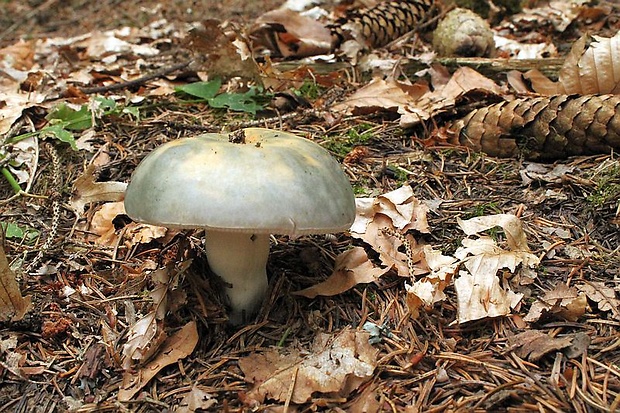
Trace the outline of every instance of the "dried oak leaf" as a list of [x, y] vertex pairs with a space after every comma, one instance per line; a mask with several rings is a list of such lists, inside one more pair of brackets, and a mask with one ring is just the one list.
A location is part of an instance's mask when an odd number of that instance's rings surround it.
[[507, 343], [515, 348], [515, 353], [521, 358], [526, 359], [532, 362], [536, 362], [546, 354], [570, 347], [573, 343], [575, 335], [570, 335], [559, 337], [554, 337], [538, 330], [529, 330], [509, 338]]
[[615, 319], [620, 319], [620, 300], [617, 298], [616, 291], [613, 287], [608, 286], [601, 282], [588, 281], [587, 283], [578, 285], [577, 288], [580, 292], [585, 294], [589, 299], [597, 303], [598, 309], [601, 311], [611, 311]]
[[302, 15], [295, 11], [285, 8], [270, 11], [260, 16], [249, 30], [249, 36], [258, 44], [270, 50], [273, 56], [292, 57], [302, 57], [330, 53], [332, 40], [330, 30], [320, 22], [310, 17]]
[[447, 286], [451, 284], [452, 279], [458, 267], [458, 260], [454, 257], [442, 255], [440, 251], [433, 250], [431, 246], [427, 245], [423, 247], [423, 260], [430, 270], [429, 274], [409, 284], [405, 283], [405, 287], [407, 294], [407, 305], [412, 318], [418, 318], [420, 307], [430, 308], [436, 303], [443, 301], [445, 297], [444, 291]]
[[365, 382], [371, 379], [376, 366], [377, 350], [368, 342], [369, 336], [368, 332], [346, 329], [334, 335], [320, 333], [316, 338], [309, 352], [303, 353], [296, 349], [270, 349], [262, 353], [253, 354], [239, 360], [239, 366], [248, 381], [256, 385], [247, 395], [246, 400], [262, 403], [266, 398], [284, 402], [288, 400], [298, 404], [308, 402], [316, 393], [329, 397], [345, 397]]
[[325, 281], [294, 293], [309, 298], [313, 298], [318, 295], [325, 296], [331, 296], [339, 294], [348, 290], [354, 286], [361, 283], [369, 283], [375, 281], [389, 270], [391, 267], [383, 268], [376, 267], [370, 260], [364, 248], [360, 247], [354, 247], [341, 254], [336, 258], [334, 271]]
[[530, 252], [521, 222], [516, 216], [507, 214], [500, 214], [473, 218], [469, 220], [458, 220], [459, 225], [468, 236], [477, 235], [484, 231], [498, 226], [502, 228], [506, 236], [508, 249], [501, 248], [494, 239], [487, 236], [481, 235], [476, 239], [469, 238], [462, 240], [462, 246], [455, 252], [455, 256], [462, 261], [467, 271], [460, 271], [460, 275], [455, 281], [455, 288], [457, 293], [458, 309], [457, 323], [461, 323], [488, 317], [507, 315], [520, 301], [523, 295], [515, 293], [508, 286], [504, 286], [498, 275], [498, 271], [505, 268], [514, 273], [518, 266], [532, 267], [538, 264], [538, 258]]
[[117, 182], [113, 181], [107, 182], [95, 182], [95, 167], [90, 165], [81, 176], [77, 178], [74, 184], [74, 190], [70, 202], [71, 208], [79, 215], [83, 215], [85, 205], [92, 202], [111, 201], [123, 201], [124, 195], [127, 184], [122, 182]]
[[154, 377], [160, 370], [169, 365], [175, 363], [191, 354], [198, 342], [198, 333], [196, 323], [192, 321], [185, 325], [164, 341], [159, 351], [150, 362], [143, 366], [138, 371], [126, 370], [123, 376], [123, 381], [118, 393], [118, 401], [128, 401]]
[[586, 294], [580, 293], [575, 287], [569, 287], [560, 282], [555, 288], [547, 293], [532, 304], [528, 313], [523, 319], [528, 322], [535, 322], [539, 320], [544, 313], [549, 313], [564, 319], [571, 321], [575, 321], [586, 312], [587, 304]]
[[550, 96], [560, 94], [577, 94], [581, 95], [592, 94], [620, 94], [620, 32], [613, 37], [609, 38], [598, 36], [584, 35], [573, 44], [570, 52], [566, 57], [565, 62], [559, 73], [558, 82], [553, 82], [536, 70], [528, 71], [524, 76], [531, 81], [532, 87], [538, 93]]
[[31, 296], [23, 297], [16, 279], [15, 273], [11, 269], [3, 248], [4, 240], [4, 235], [0, 227], [0, 322], [21, 320], [24, 316], [32, 307], [31, 300]]

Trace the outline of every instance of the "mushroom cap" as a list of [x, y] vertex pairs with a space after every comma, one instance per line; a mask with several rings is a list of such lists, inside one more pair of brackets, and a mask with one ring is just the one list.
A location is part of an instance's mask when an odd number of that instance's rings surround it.
[[211, 230], [285, 234], [295, 236], [306, 234], [338, 232], [349, 228], [355, 218], [355, 199], [350, 183], [339, 164], [324, 148], [309, 140], [284, 132], [260, 128], [249, 128], [229, 134], [206, 134], [191, 138], [184, 138], [169, 142], [157, 148], [140, 163], [134, 172], [125, 194], [125, 208], [128, 215], [136, 221], [176, 228], [191, 228], [202, 227]]

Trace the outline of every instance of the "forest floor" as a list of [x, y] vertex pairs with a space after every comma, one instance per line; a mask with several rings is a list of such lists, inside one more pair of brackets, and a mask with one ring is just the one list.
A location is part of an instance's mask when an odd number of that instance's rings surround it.
[[[256, 113], [213, 108], [203, 100], [186, 98], [170, 88], [199, 80], [200, 74], [176, 72], [120, 90], [103, 90], [101, 95], [118, 102], [89, 118], [87, 128], [65, 128], [73, 137], [62, 141], [60, 132], [30, 141], [20, 197], [7, 182], [0, 182], [0, 221], [7, 231], [4, 250], [23, 294], [33, 302], [22, 319], [0, 321], [0, 412], [107, 411], [345, 411], [360, 412], [553, 411], [557, 412], [620, 411], [620, 164], [617, 153], [577, 156], [542, 164], [519, 158], [502, 159], [428, 139], [449, 113], [407, 129], [400, 127], [397, 113], [374, 110], [346, 115], [330, 114], [328, 108], [369, 82], [370, 77], [351, 68], [328, 70], [317, 72], [296, 68], [284, 73], [288, 106], [272, 105]], [[371, 267], [385, 264], [369, 244], [348, 234], [305, 236], [295, 239], [274, 234], [268, 268], [271, 289], [258, 315], [244, 326], [230, 327], [213, 278], [209, 277], [202, 242], [203, 230], [156, 233], [132, 223], [113, 201], [83, 182], [129, 182], [136, 166], [154, 148], [176, 138], [249, 126], [260, 126], [285, 130], [318, 142], [340, 160], [358, 197], [378, 197], [407, 186], [424, 207], [428, 230], [412, 229], [406, 234], [416, 246], [430, 246], [447, 256], [454, 255], [466, 237], [457, 221], [508, 213], [520, 219], [530, 252], [541, 261], [529, 272], [520, 267], [521, 283], [511, 280], [511, 271], [503, 267], [495, 283], [523, 297], [503, 315], [458, 322], [464, 311], [453, 284], [456, 273], [442, 280], [441, 299], [421, 309], [413, 305], [408, 286], [425, 274], [407, 277], [393, 269], [372, 282], [351, 282], [351, 288], [339, 294], [309, 298], [294, 293], [329, 279], [336, 257], [356, 246], [366, 249]], [[43, 86], [75, 76], [78, 67], [90, 76], [92, 87], [118, 82], [174, 65], [184, 23], [231, 20], [243, 28], [266, 11], [280, 7], [280, 0], [212, 2], [176, 1], [4, 1], [0, 2], [0, 58], [22, 38], [29, 47], [46, 38], [62, 39], [125, 27], [160, 30], [156, 40], [133, 34], [126, 35], [132, 45], [157, 46], [161, 52], [151, 58], [111, 53], [91, 61], [83, 57], [100, 45], [93, 36], [74, 48], [57, 43], [49, 51], [60, 57], [52, 64], [39, 55]], [[614, 34], [620, 26], [616, 7], [613, 16], [593, 12], [575, 20], [560, 34], [545, 26], [537, 35], [556, 45], [560, 58], [583, 32]], [[14, 134], [35, 131], [51, 126], [49, 114], [64, 100], [86, 109], [96, 94], [75, 92], [28, 107]], [[155, 292], [164, 287], [167, 314], [138, 334], [135, 326], [163, 300]], [[510, 236], [496, 227], [485, 233], [502, 246]], [[144, 339], [137, 353], [128, 353], [131, 339]], [[318, 378], [333, 374], [334, 384], [321, 388]], [[410, 53], [426, 41], [420, 39], [401, 48]], [[267, 62], [261, 62], [265, 77], [275, 73]], [[351, 363], [346, 375], [338, 371], [340, 363]], [[319, 377], [307, 372], [309, 363], [317, 366]], [[487, 306], [501, 305], [493, 295], [487, 298]], [[397, 256], [412, 257], [402, 246]], [[493, 79], [505, 85], [505, 75]]]

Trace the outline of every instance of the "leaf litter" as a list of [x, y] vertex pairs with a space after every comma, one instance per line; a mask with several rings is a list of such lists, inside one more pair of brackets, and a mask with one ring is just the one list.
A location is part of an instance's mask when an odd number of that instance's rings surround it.
[[[451, 115], [464, 102], [506, 94], [505, 84], [466, 68], [453, 74], [439, 67], [427, 69], [431, 82], [375, 78], [372, 93], [356, 96], [341, 113], [319, 119], [284, 115], [276, 124], [308, 137], [346, 136], [349, 130], [370, 127], [374, 133], [360, 162], [347, 162], [345, 168], [357, 190], [379, 196], [358, 199], [359, 216], [350, 236], [274, 238], [274, 260], [269, 264], [274, 289], [255, 322], [233, 332], [225, 328], [225, 316], [210, 279], [196, 275], [206, 272], [199, 232], [170, 233], [125, 222], [121, 205], [123, 187], [137, 161], [159, 142], [220, 126], [223, 119], [235, 126], [239, 115], [198, 104], [179, 109], [175, 87], [189, 82], [171, 73], [108, 97], [122, 108], [123, 102], [148, 102], [158, 107], [95, 111], [98, 104], [78, 89], [138, 80], [171, 44], [182, 31], [164, 21], [135, 30], [121, 30], [47, 42], [29, 41], [4, 54], [18, 57], [18, 62], [3, 65], [18, 103], [9, 108], [7, 129], [19, 115], [34, 113], [33, 124], [44, 138], [71, 144], [77, 133], [94, 133], [78, 145], [79, 152], [62, 152], [66, 189], [85, 176], [60, 216], [61, 235], [44, 252], [45, 271], [17, 276], [21, 287], [46, 298], [30, 311], [45, 317], [42, 340], [11, 326], [0, 334], [0, 374], [11, 379], [8, 391], [27, 404], [38, 398], [80, 411], [116, 408], [119, 400], [143, 410], [173, 408], [183, 411], [248, 407], [293, 409], [301, 408], [357, 411], [500, 408], [527, 405], [567, 411], [610, 405], [618, 393], [617, 374], [613, 367], [617, 294], [613, 250], [617, 248], [616, 201], [603, 197], [614, 178], [600, 180], [583, 172], [612, 160], [610, 156], [586, 157], [563, 161], [545, 171], [521, 160], [499, 160], [455, 149], [453, 153], [432, 149], [433, 141], [420, 142], [425, 121]], [[43, 241], [53, 223], [44, 198], [26, 198], [1, 211], [21, 228], [34, 226], [43, 239], [10, 238], [5, 245], [16, 269]], [[337, 75], [327, 76], [308, 68], [291, 73], [272, 63], [269, 80], [281, 90], [315, 81], [328, 91], [320, 100], [329, 103], [334, 89], [352, 86]], [[246, 68], [235, 31], [219, 25], [210, 32], [232, 37], [221, 48], [229, 50], [222, 67]], [[60, 127], [44, 117], [63, 88], [74, 102], [75, 113], [61, 113]], [[25, 171], [34, 184], [29, 190], [49, 196], [46, 163], [39, 175], [26, 168], [12, 169], [16, 176]], [[64, 74], [55, 85], [41, 75], [45, 61], [57, 61]], [[316, 249], [316, 261], [306, 268], [296, 259], [296, 246]], [[33, 394], [26, 380], [55, 382], [55, 391]], [[247, 85], [228, 80], [216, 93], [247, 93]], [[584, 194], [602, 197], [596, 210], [580, 200]], [[194, 81], [211, 82], [206, 67], [198, 65]], [[80, 121], [83, 114], [92, 118], [75, 132], [67, 122]], [[170, 270], [172, 262], [182, 262], [193, 254], [189, 268]], [[83, 172], [82, 164], [96, 165], [101, 176]], [[394, 115], [399, 123], [414, 130], [404, 133], [393, 125]], [[41, 332], [35, 321], [26, 317], [27, 328]], [[524, 167], [533, 181], [519, 179]], [[37, 89], [30, 95], [16, 85]], [[284, 35], [283, 40], [294, 45], [297, 40]], [[198, 43], [192, 53], [205, 52]]]

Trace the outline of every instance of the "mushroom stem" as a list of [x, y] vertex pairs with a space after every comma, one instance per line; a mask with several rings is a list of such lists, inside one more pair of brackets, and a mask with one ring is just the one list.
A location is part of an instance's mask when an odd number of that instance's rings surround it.
[[210, 268], [216, 274], [227, 284], [225, 291], [231, 310], [229, 316], [230, 323], [236, 325], [241, 324], [258, 310], [268, 289], [268, 281], [266, 271], [266, 266], [270, 247], [268, 234], [253, 234], [249, 233], [206, 230], [205, 247]]

